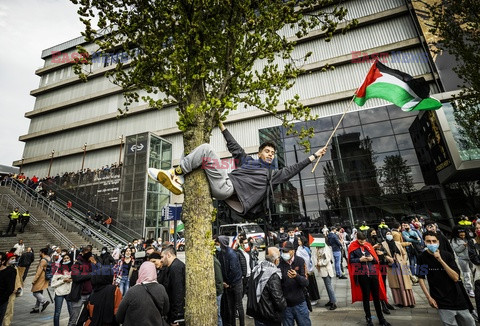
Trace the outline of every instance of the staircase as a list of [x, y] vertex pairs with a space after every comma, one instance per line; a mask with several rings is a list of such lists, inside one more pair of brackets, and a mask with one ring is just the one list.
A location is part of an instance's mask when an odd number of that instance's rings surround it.
[[[104, 234], [93, 226], [88, 225], [83, 221], [78, 220], [74, 217], [65, 215], [59, 203], [53, 203], [46, 200], [42, 197], [37, 197], [29, 191], [22, 185], [13, 183], [9, 185], [0, 187], [0, 214], [3, 214], [4, 218], [0, 218], [0, 231], [5, 232], [9, 222], [7, 216], [15, 207], [19, 207], [22, 213], [29, 210], [31, 216], [30, 221], [26, 228], [25, 233], [14, 236], [15, 237], [5, 236], [0, 237], [0, 250], [9, 250], [21, 237], [27, 246], [33, 247], [36, 252], [48, 243], [54, 244], [63, 248], [79, 247], [90, 243], [95, 249], [96, 252], [104, 246], [112, 250], [118, 243], [126, 244], [126, 241], [122, 241]], [[19, 229], [19, 225], [17, 225], [17, 233]]]

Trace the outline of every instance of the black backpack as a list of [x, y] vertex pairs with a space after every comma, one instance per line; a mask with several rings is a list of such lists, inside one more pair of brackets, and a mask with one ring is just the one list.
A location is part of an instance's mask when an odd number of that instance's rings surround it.
[[250, 277], [248, 282], [247, 295], [247, 307], [246, 314], [252, 317], [257, 317], [257, 314], [256, 309], [258, 305], [256, 298], [256, 288], [258, 284], [260, 277], [263, 275], [264, 271], [261, 271], [259, 275], [256, 278]]
[[42, 258], [47, 262], [47, 264], [45, 268], [45, 278], [48, 282], [49, 281], [53, 278], [52, 263], [52, 259], [48, 260], [46, 258]]

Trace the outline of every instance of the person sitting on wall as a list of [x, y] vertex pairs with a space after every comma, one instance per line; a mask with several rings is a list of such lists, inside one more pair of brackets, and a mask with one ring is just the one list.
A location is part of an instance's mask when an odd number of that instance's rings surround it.
[[276, 152], [276, 145], [269, 142], [261, 143], [258, 153], [258, 160], [246, 154], [245, 150], [239, 145], [221, 121], [219, 126], [227, 143], [227, 147], [233, 158], [237, 168], [228, 174], [225, 164], [215, 152], [210, 144], [203, 144], [194, 149], [191, 153], [182, 158], [178, 167], [167, 170], [160, 170], [153, 168], [148, 168], [148, 174], [150, 178], [160, 183], [173, 193], [177, 195], [183, 193], [184, 176], [198, 168], [204, 169], [208, 179], [212, 196], [219, 200], [223, 200], [237, 213], [242, 216], [255, 216], [263, 211], [263, 202], [268, 193], [267, 189], [287, 181], [297, 174], [317, 158], [321, 158], [327, 151], [326, 147], [321, 148], [307, 158], [300, 162], [278, 170], [273, 170], [274, 166], [272, 165]]

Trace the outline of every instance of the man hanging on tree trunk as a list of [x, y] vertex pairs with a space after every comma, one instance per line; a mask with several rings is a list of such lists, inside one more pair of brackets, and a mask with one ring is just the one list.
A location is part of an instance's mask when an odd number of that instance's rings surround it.
[[180, 165], [169, 170], [160, 170], [153, 168], [148, 169], [149, 177], [160, 183], [177, 196], [183, 192], [184, 175], [198, 168], [204, 169], [208, 179], [212, 196], [218, 200], [223, 200], [237, 213], [242, 216], [253, 217], [264, 212], [263, 202], [268, 193], [268, 188], [288, 181], [317, 158], [321, 158], [326, 152], [326, 147], [319, 149], [312, 155], [300, 162], [278, 170], [273, 170], [272, 163], [275, 157], [276, 145], [270, 142], [266, 142], [260, 145], [257, 160], [247, 154], [221, 122], [219, 126], [226, 141], [228, 150], [231, 154], [237, 168], [227, 175], [227, 164], [221, 160], [210, 144], [202, 144], [181, 159]]

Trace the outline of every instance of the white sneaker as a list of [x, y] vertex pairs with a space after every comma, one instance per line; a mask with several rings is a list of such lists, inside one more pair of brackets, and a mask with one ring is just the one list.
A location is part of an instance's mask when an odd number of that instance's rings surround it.
[[151, 179], [160, 183], [170, 191], [176, 195], [179, 195], [183, 193], [184, 176], [174, 174], [174, 169], [166, 170], [161, 170], [153, 168], [148, 168], [148, 175]]

